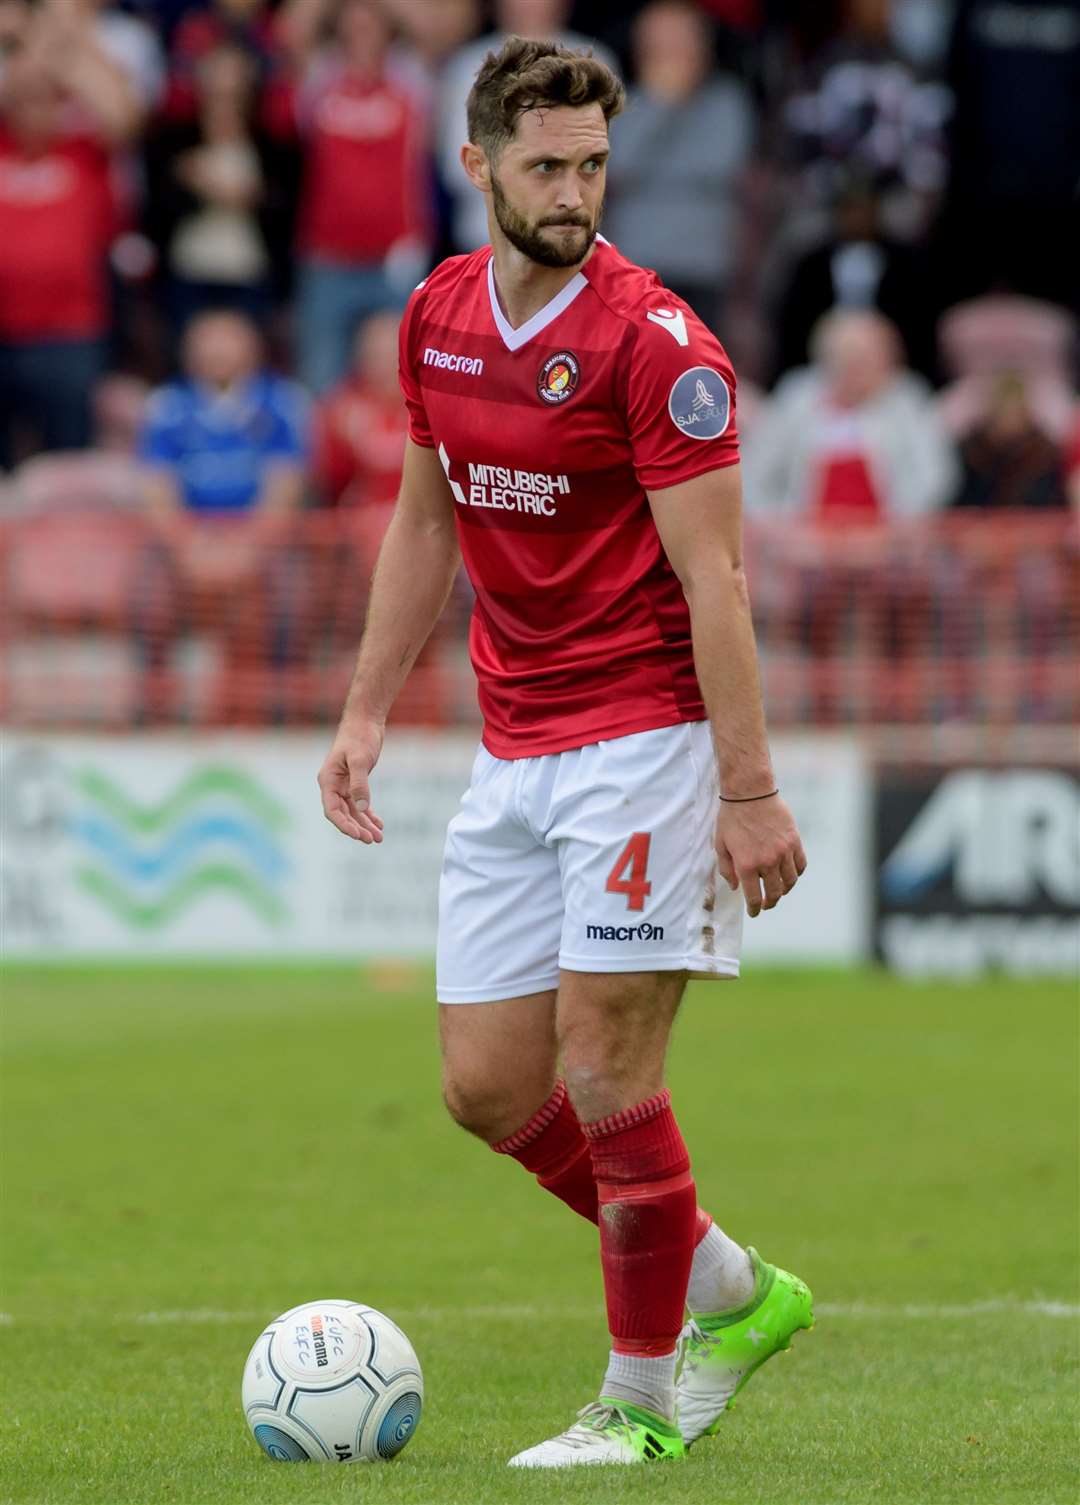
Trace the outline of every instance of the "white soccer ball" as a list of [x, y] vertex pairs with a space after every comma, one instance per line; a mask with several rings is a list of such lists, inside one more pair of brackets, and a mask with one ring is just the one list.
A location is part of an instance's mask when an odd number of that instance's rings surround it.
[[423, 1396], [422, 1372], [411, 1344], [399, 1327], [379, 1311], [347, 1300], [324, 1300], [295, 1307], [272, 1322], [256, 1341], [247, 1359], [242, 1382], [242, 1403], [252, 1434], [271, 1458], [281, 1461], [372, 1461], [392, 1459], [405, 1447], [420, 1421]]

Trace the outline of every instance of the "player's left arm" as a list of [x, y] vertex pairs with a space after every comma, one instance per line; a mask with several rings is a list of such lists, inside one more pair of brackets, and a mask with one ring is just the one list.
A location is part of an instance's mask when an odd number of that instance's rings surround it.
[[720, 791], [727, 801], [720, 804], [715, 834], [721, 872], [733, 891], [741, 884], [750, 916], [774, 907], [806, 868], [806, 857], [794, 819], [781, 794], [760, 798], [776, 788], [768, 745], [749, 598], [742, 556], [741, 466], [732, 463], [663, 489], [647, 489], [650, 507], [664, 550], [682, 585], [690, 610], [695, 666], [712, 727], [719, 767]]

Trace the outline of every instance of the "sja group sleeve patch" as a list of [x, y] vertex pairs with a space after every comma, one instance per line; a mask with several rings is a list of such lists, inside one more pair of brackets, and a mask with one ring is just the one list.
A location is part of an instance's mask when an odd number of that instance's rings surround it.
[[670, 319], [643, 319], [632, 350], [627, 385], [627, 425], [636, 477], [646, 490], [669, 487], [711, 470], [729, 466], [739, 461], [736, 382], [730, 362], [719, 341], [688, 308], [679, 307], [679, 319], [685, 324], [686, 346], [671, 336]]
[[730, 419], [731, 399], [727, 384], [718, 371], [708, 366], [695, 366], [685, 371], [672, 384], [668, 400], [668, 411], [675, 426], [690, 438], [702, 441], [716, 439], [725, 433]]

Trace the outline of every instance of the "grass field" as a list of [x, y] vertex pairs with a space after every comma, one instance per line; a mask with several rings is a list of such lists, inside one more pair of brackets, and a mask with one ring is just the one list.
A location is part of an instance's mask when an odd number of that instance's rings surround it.
[[[909, 987], [879, 975], [759, 973], [736, 987], [691, 991], [677, 1033], [670, 1076], [704, 1202], [735, 1235], [804, 1276], [817, 1294], [818, 1327], [753, 1381], [721, 1432], [676, 1466], [518, 1476], [503, 1468], [508, 1454], [561, 1428], [595, 1392], [607, 1349], [594, 1232], [444, 1120], [427, 976], [392, 992], [351, 968], [7, 969], [3, 999], [3, 1412], [0, 1427], [0, 1499], [109, 1505], [372, 1500], [437, 1505], [626, 1500], [778, 1505], [868, 1501], [1044, 1505], [1077, 1499], [1077, 997], [1065, 982]], [[319, 1295], [368, 1300], [404, 1324], [424, 1363], [428, 1401], [417, 1437], [393, 1465], [296, 1467], [265, 1460], [246, 1431], [237, 1395], [244, 1357], [266, 1318]]]

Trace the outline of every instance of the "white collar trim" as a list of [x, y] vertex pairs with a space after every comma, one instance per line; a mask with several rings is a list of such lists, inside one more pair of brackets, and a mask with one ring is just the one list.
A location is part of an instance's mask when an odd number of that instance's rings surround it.
[[495, 282], [492, 256], [488, 263], [487, 274], [489, 296], [494, 322], [506, 348], [512, 352], [521, 348], [562, 314], [588, 285], [588, 280], [581, 271], [566, 284], [564, 288], [519, 328], [512, 328], [500, 308]]

